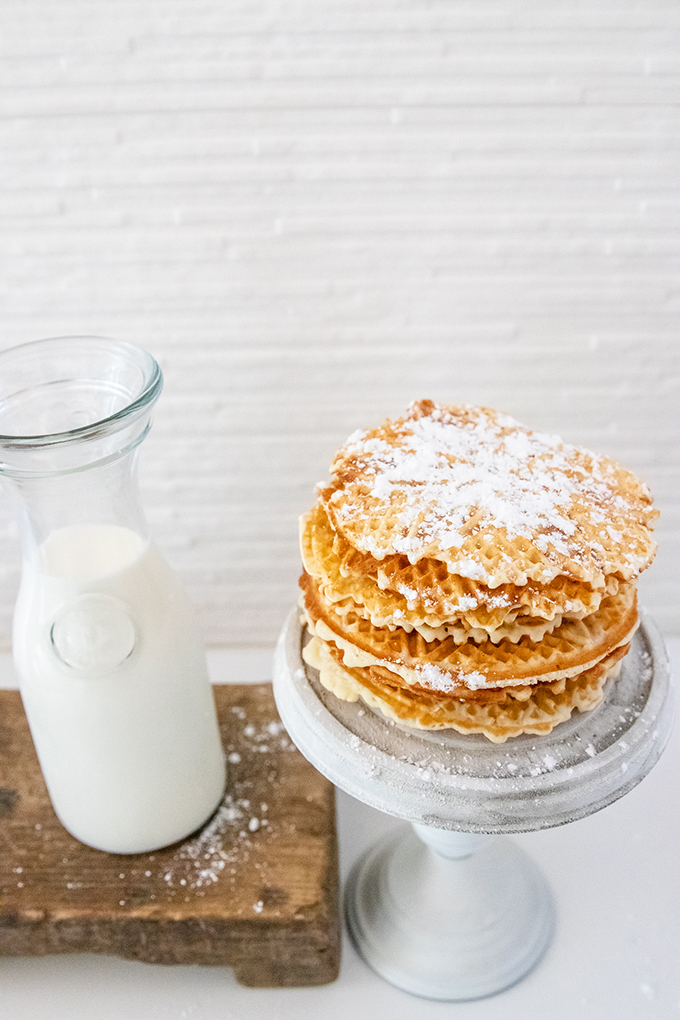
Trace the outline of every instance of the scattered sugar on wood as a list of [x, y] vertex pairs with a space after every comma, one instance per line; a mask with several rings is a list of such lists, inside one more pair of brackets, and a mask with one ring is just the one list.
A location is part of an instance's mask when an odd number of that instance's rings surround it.
[[[249, 798], [236, 796], [234, 792], [240, 785], [228, 780], [228, 790], [220, 806], [205, 827], [192, 839], [181, 844], [164, 870], [163, 878], [169, 889], [178, 886], [194, 891], [202, 890], [215, 884], [226, 873], [233, 874], [231, 866], [248, 860], [253, 838], [260, 832], [272, 832], [267, 816], [268, 805], [262, 801], [259, 813], [255, 814]], [[278, 749], [296, 751], [280, 720], [272, 720], [259, 725], [246, 721], [247, 715], [241, 706], [233, 706], [231, 710], [238, 720], [246, 723], [242, 731], [247, 751], [251, 753], [268, 753], [274, 741]], [[227, 749], [227, 759], [230, 764], [239, 765], [243, 759], [240, 753]]]

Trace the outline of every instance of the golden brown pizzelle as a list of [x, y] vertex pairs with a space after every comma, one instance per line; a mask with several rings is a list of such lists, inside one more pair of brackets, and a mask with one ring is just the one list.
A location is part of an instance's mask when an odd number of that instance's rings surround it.
[[444, 563], [425, 558], [413, 566], [404, 556], [393, 556], [379, 562], [368, 554], [359, 554], [332, 530], [323, 506], [318, 505], [300, 519], [300, 543], [305, 571], [314, 578], [325, 599], [343, 613], [349, 600], [360, 615], [366, 616], [377, 626], [400, 626], [406, 629], [431, 630], [447, 627], [461, 633], [460, 641], [470, 637], [481, 641], [487, 636], [496, 641], [510, 632], [512, 640], [539, 627], [545, 634], [565, 618], [581, 618], [597, 610], [604, 596], [616, 594], [620, 581], [610, 574], [604, 587], [597, 589], [561, 575], [546, 585], [530, 582], [523, 586], [504, 584], [491, 588], [473, 580], [450, 574]]
[[575, 709], [584, 712], [594, 709], [603, 699], [605, 682], [618, 674], [621, 659], [629, 646], [623, 646], [596, 666], [570, 679], [521, 689], [525, 697], [516, 697], [512, 691], [497, 700], [428, 697], [387, 682], [372, 670], [351, 669], [341, 662], [332, 647], [314, 638], [303, 652], [306, 661], [318, 670], [322, 685], [344, 700], [354, 701], [360, 697], [370, 706], [397, 722], [426, 729], [454, 729], [461, 733], [479, 733], [496, 743], [504, 743], [508, 738], [527, 733], [541, 735], [549, 733], [560, 722], [566, 721]]
[[606, 597], [597, 611], [582, 620], [565, 620], [560, 626], [537, 643], [524, 634], [517, 643], [504, 639], [498, 643], [490, 641], [457, 643], [450, 637], [441, 640], [427, 641], [417, 632], [408, 633], [401, 629], [376, 628], [370, 622], [354, 614], [338, 615], [320, 597], [308, 575], [300, 578], [306, 612], [317, 633], [325, 635], [330, 632], [333, 642], [358, 662], [361, 658], [388, 665], [412, 686], [418, 685], [427, 690], [445, 690], [457, 683], [473, 688], [507, 686], [573, 676], [595, 665], [622, 644], [628, 644], [638, 624], [636, 589], [632, 584], [622, 585], [617, 595]]
[[482, 733], [495, 742], [521, 733], [546, 733], [577, 708], [585, 712], [600, 702], [606, 679], [616, 671], [638, 623], [635, 578], [652, 560], [655, 548], [650, 532], [655, 515], [647, 487], [614, 462], [563, 443], [558, 437], [536, 434], [497, 412], [478, 407], [446, 407], [420, 400], [403, 417], [350, 437], [333, 460], [331, 483], [321, 488], [318, 504], [301, 519], [302, 587], [305, 616], [313, 638], [305, 654], [320, 670], [321, 679], [338, 697], [357, 698], [407, 725]]
[[332, 482], [319, 494], [334, 529], [354, 548], [380, 559], [401, 552], [414, 564], [425, 557], [446, 562], [449, 572], [494, 586], [504, 583], [523, 585], [531, 578], [545, 584], [561, 574], [601, 588], [608, 573], [632, 581], [651, 561], [655, 547], [648, 528], [656, 516], [647, 487], [614, 461], [563, 443], [558, 437], [536, 433], [492, 409], [476, 407], [444, 407], [427, 400], [413, 403], [405, 416], [366, 432], [355, 433], [337, 454], [331, 466]]

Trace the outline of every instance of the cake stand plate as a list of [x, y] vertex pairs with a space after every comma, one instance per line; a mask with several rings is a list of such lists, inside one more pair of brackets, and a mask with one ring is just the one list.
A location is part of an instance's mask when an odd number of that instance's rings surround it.
[[393, 723], [361, 702], [343, 702], [321, 686], [317, 671], [305, 664], [300, 653], [308, 635], [294, 609], [285, 624], [276, 651], [274, 689], [278, 711], [293, 741], [309, 761], [338, 787], [372, 807], [413, 823], [380, 841], [356, 865], [347, 887], [346, 904], [348, 927], [359, 952], [376, 971], [396, 986], [426, 997], [449, 1000], [470, 999], [492, 994], [518, 981], [538, 962], [552, 937], [554, 910], [546, 881], [528, 856], [501, 835], [562, 825], [598, 811], [631, 790], [649, 772], [661, 754], [673, 725], [668, 662], [662, 639], [653, 623], [646, 618], [634, 639], [617, 681], [607, 684], [603, 703], [591, 713], [575, 715], [546, 736], [520, 736], [498, 746], [481, 735], [463, 735], [451, 730], [420, 731]]

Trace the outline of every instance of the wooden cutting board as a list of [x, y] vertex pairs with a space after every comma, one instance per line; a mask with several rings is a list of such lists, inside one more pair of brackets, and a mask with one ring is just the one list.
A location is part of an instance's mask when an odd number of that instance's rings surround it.
[[278, 719], [270, 685], [223, 685], [214, 688], [223, 741], [229, 764], [228, 794], [211, 822], [192, 838], [153, 854], [112, 855], [84, 846], [63, 830], [52, 809], [34, 750], [18, 691], [0, 690], [0, 956], [34, 956], [55, 953], [104, 953], [152, 963], [228, 965], [242, 984], [260, 987], [308, 986], [331, 982], [338, 974], [340, 947], [334, 789], [295, 749]]

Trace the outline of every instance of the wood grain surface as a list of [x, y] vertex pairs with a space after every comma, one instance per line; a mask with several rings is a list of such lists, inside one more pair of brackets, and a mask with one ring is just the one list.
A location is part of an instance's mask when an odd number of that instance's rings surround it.
[[334, 788], [297, 752], [278, 719], [270, 685], [224, 685], [214, 689], [229, 771], [228, 792], [213, 819], [192, 838], [152, 854], [112, 855], [82, 845], [62, 827], [52, 809], [31, 740], [18, 691], [0, 690], [0, 956], [39, 955], [55, 953], [105, 953], [152, 963], [229, 965], [242, 984], [260, 987], [306, 986], [328, 983], [337, 977], [340, 951]]

